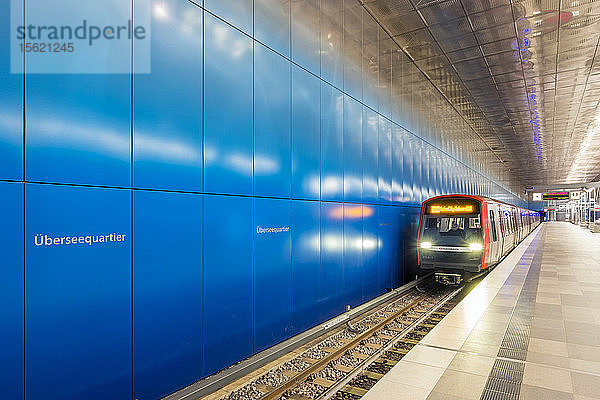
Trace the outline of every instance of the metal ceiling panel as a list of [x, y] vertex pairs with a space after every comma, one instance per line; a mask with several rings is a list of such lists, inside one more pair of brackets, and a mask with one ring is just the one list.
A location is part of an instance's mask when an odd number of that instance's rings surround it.
[[600, 0], [528, 0], [524, 1], [506, 0], [402, 0], [375, 0], [362, 3], [410, 57], [416, 61], [419, 68], [462, 115], [467, 123], [458, 123], [449, 130], [451, 135], [459, 135], [470, 124], [494, 155], [526, 185], [572, 182], [600, 175], [600, 152], [589, 144], [600, 140], [600, 56], [597, 51], [600, 38]]

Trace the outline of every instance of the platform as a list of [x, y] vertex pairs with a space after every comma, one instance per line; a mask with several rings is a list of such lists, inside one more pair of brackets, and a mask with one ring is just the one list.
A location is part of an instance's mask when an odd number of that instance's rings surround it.
[[448, 400], [471, 399], [562, 399], [586, 400], [600, 397], [600, 236], [568, 223], [554, 222], [542, 225], [527, 238], [492, 271], [442, 321], [364, 396], [363, 400], [394, 399], [444, 399]]

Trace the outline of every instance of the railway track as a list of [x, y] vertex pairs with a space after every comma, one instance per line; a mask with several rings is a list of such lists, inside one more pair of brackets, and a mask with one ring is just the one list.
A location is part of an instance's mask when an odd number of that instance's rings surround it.
[[292, 400], [359, 399], [443, 318], [458, 302], [462, 288], [441, 291], [429, 289], [422, 293], [415, 290], [410, 292], [357, 322], [352, 331], [347, 329], [329, 336], [308, 349], [299, 356], [284, 363], [224, 397], [220, 400]]

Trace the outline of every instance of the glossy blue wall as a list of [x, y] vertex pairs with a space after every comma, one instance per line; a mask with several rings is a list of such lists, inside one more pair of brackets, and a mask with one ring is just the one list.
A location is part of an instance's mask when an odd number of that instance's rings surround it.
[[[515, 196], [487, 170], [476, 163], [465, 141], [453, 140], [447, 126], [457, 126], [457, 116], [439, 122], [432, 100], [446, 111], [451, 108], [420, 89], [427, 82], [357, 1], [215, 1], [156, 0], [152, 19], [151, 74], [10, 74], [8, 30], [0, 31], [0, 81], [4, 90], [0, 102], [0, 244], [5, 265], [0, 274], [1, 368], [2, 398], [36, 400], [107, 399], [154, 400], [305, 330], [414, 278], [414, 245], [421, 200], [442, 193], [479, 193], [514, 202]], [[84, 238], [119, 234], [123, 240], [86, 243]], [[116, 61], [130, 69], [140, 57], [134, 46], [131, 56]], [[0, 19], [9, 27], [9, 2], [2, 2]], [[60, 243], [61, 237], [77, 237], [77, 244]], [[24, 12], [36, 1], [27, 0]]]

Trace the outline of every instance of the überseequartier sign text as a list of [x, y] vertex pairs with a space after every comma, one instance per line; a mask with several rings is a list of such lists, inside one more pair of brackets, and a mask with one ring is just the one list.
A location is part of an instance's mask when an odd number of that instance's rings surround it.
[[34, 241], [35, 245], [39, 247], [44, 246], [60, 246], [83, 245], [89, 245], [87, 246], [107, 244], [114, 242], [126, 242], [127, 234], [110, 233], [103, 235], [93, 235], [77, 236], [73, 235], [63, 236], [55, 236], [44, 234], [35, 234]]

